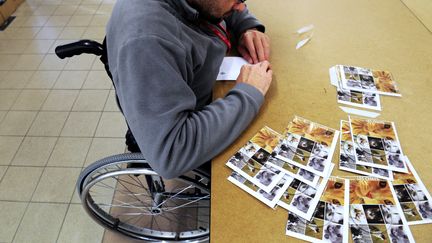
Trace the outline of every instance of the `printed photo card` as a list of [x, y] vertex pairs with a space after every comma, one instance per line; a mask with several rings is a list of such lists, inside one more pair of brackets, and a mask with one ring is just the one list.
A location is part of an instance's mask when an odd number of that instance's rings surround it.
[[329, 69], [330, 74], [331, 82], [337, 89], [337, 102], [341, 104], [362, 108], [376, 110], [381, 112], [381, 105], [380, 98], [379, 94], [354, 90], [346, 89], [342, 87], [342, 77], [341, 77], [339, 65], [337, 65]]
[[269, 194], [275, 186], [282, 178], [284, 174], [281, 170], [269, 165], [269, 160], [274, 149], [277, 145], [282, 137], [280, 134], [268, 127], [263, 127], [259, 132], [252, 137], [235, 155], [230, 158], [226, 164], [227, 166]]
[[284, 176], [269, 193], [266, 192], [244, 177], [240, 174], [234, 171], [228, 178], [228, 180], [248, 193], [271, 208], [275, 208], [277, 203], [283, 195], [292, 182], [293, 178], [287, 175]]
[[412, 164], [408, 158], [406, 158], [407, 166], [408, 164], [409, 173], [401, 173], [393, 172], [394, 181], [392, 183], [396, 196], [401, 206], [403, 212], [407, 220], [409, 225], [432, 223], [432, 198], [430, 194], [422, 182], [419, 176], [415, 170]]
[[341, 80], [342, 88], [347, 90], [351, 90], [379, 94], [393, 96], [401, 96], [400, 92], [396, 83], [391, 73], [387, 71], [375, 70], [360, 67], [348, 66], [342, 66], [342, 65], [338, 68], [341, 75]]
[[350, 229], [353, 242], [371, 243], [386, 242], [415, 242], [401, 208], [394, 197], [393, 187], [389, 181], [368, 177], [354, 179], [350, 181], [349, 204], [350, 202], [349, 217]]
[[349, 213], [349, 180], [331, 177], [328, 181], [323, 194], [320, 199], [311, 219], [310, 220], [306, 220], [291, 212], [288, 213], [288, 218], [286, 228], [286, 235], [311, 242], [348, 243]]
[[354, 155], [356, 160], [356, 164], [405, 173], [409, 171], [404, 161], [405, 159], [397, 134], [395, 126], [393, 122], [383, 121], [364, 118], [352, 117], [350, 115], [349, 120], [354, 150]]
[[[300, 117], [296, 116], [288, 125], [281, 141], [274, 150], [276, 157], [277, 158], [285, 162], [323, 177], [327, 176], [329, 169], [331, 165], [331, 161], [336, 145], [339, 134], [339, 131], [327, 127]], [[276, 167], [281, 169], [288, 167], [280, 164]]]
[[350, 126], [348, 121], [341, 120], [340, 151], [339, 169], [342, 170], [351, 172], [363, 175], [371, 176], [383, 179], [393, 180], [393, 175], [391, 171], [385, 169], [372, 167], [363, 165], [360, 165], [356, 163], [354, 147], [352, 139]]
[[[311, 220], [314, 212], [317, 206], [329, 179], [329, 177], [323, 177], [317, 187], [312, 187], [296, 179], [293, 180], [283, 194], [278, 203], [278, 205], [306, 220]], [[330, 171], [334, 169], [334, 164], [331, 164]]]

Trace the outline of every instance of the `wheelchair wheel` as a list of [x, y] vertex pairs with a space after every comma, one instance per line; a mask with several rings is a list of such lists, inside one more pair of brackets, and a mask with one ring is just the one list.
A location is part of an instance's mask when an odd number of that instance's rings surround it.
[[210, 177], [204, 173], [195, 170], [177, 178], [168, 180], [157, 175], [146, 162], [142, 155], [137, 153], [110, 156], [92, 164], [81, 173], [77, 183], [77, 188], [83, 206], [88, 214], [97, 222], [106, 228], [136, 239], [151, 241], [205, 242], [209, 240], [210, 202]]

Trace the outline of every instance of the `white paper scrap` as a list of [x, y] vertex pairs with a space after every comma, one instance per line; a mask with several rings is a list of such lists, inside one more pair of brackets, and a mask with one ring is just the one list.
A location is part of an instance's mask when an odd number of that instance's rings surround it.
[[305, 26], [297, 30], [298, 35], [299, 34], [302, 34], [311, 30], [314, 28], [314, 25], [312, 24]]
[[340, 106], [339, 107], [345, 112], [351, 114], [367, 117], [374, 118], [378, 117], [381, 114], [374, 112], [366, 111], [353, 108], [346, 107]]
[[296, 46], [296, 49], [298, 49], [302, 47], [310, 41], [312, 37], [312, 35], [310, 36], [309, 37], [298, 42]]
[[225, 57], [220, 67], [218, 75], [216, 80], [237, 80], [238, 75], [239, 77], [241, 67], [246, 64], [249, 64], [246, 60], [241, 57]]

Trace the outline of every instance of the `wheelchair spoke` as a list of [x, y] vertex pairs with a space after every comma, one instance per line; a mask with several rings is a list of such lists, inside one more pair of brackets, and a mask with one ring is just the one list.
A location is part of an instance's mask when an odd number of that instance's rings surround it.
[[185, 239], [198, 239], [202, 237], [208, 237], [209, 232], [210, 202], [209, 186], [210, 180], [196, 172], [190, 172], [181, 177], [168, 180], [160, 177], [150, 169], [134, 168], [127, 164], [132, 162], [123, 163], [119, 162], [107, 163], [99, 169], [97, 167], [88, 174], [88, 178], [81, 178], [84, 182], [85, 193], [81, 197], [87, 210], [92, 212], [90, 216], [94, 215], [96, 220], [100, 221], [110, 229], [119, 231], [124, 234], [137, 238], [146, 239], [166, 240], [170, 241], [185, 237]]

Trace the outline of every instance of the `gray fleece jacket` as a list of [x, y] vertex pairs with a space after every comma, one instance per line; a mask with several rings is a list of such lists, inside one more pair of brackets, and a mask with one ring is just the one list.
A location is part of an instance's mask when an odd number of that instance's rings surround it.
[[[263, 101], [263, 96], [255, 87], [242, 83], [238, 84], [223, 98], [211, 102], [213, 86], [227, 47], [224, 42], [203, 25], [198, 12], [189, 5], [186, 0], [122, 0], [117, 1], [107, 27], [107, 39], [108, 59], [116, 90], [125, 118], [143, 154], [155, 171], [165, 178], [172, 178], [198, 167], [211, 159], [231, 144], [248, 125], [258, 112]], [[240, 13], [235, 13], [224, 21], [231, 33], [236, 39], [244, 31], [251, 28], [265, 29], [247, 10]]]

